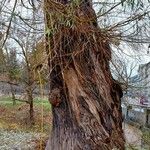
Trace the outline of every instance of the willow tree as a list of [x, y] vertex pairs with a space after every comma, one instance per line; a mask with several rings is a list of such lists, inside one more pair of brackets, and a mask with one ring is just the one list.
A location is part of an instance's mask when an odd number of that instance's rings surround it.
[[119, 85], [113, 79], [109, 67], [109, 62], [111, 59], [111, 51], [107, 33], [99, 28], [94, 10], [93, 9], [90, 1], [85, 0], [81, 1], [68, 1], [64, 0], [58, 1], [45, 0], [44, 6], [46, 22], [46, 50], [49, 57], [48, 62], [49, 62], [50, 80], [50, 95], [49, 100], [52, 105], [53, 123], [52, 131], [46, 149], [49, 150], [99, 150], [97, 149], [106, 150], [104, 149], [112, 150], [113, 148], [124, 149], [124, 138], [122, 128], [121, 99], [122, 95], [122, 91]]
[[[47, 146], [47, 150], [77, 150], [81, 149], [85, 150], [114, 149], [112, 148], [124, 149], [124, 140], [122, 126], [121, 104], [120, 99], [122, 95], [122, 91], [118, 83], [113, 80], [109, 67], [109, 62], [111, 59], [111, 51], [110, 44], [114, 35], [113, 33], [118, 29], [116, 33], [114, 42], [118, 44], [118, 39], [122, 38], [129, 43], [144, 43], [149, 42], [149, 24], [147, 23], [149, 20], [149, 11], [150, 5], [145, 5], [145, 1], [140, 0], [136, 1], [132, 0], [122, 0], [119, 2], [107, 2], [103, 1], [98, 3], [104, 4], [103, 11], [98, 17], [105, 22], [105, 18], [109, 23], [105, 28], [99, 27], [97, 17], [93, 9], [91, 0], [44, 0], [44, 5], [43, 3], [45, 13], [46, 37], [46, 48], [48, 59], [50, 78], [50, 94], [49, 98], [52, 105], [53, 121], [53, 128]], [[5, 31], [6, 35], [11, 34], [12, 28], [12, 17], [17, 16], [17, 20], [21, 20], [28, 26], [38, 34], [40, 34], [39, 30], [34, 26], [36, 23], [41, 27], [40, 14], [35, 17], [39, 19], [34, 23], [30, 23], [35, 19], [30, 18], [23, 17], [20, 16], [21, 12], [18, 13], [16, 7], [19, 1], [15, 0], [13, 9], [9, 12], [10, 18], [9, 24]], [[115, 14], [112, 10], [123, 3], [125, 1], [127, 2], [125, 7], [132, 6], [137, 5], [136, 9], [130, 14], [128, 8], [125, 18], [121, 16], [121, 20], [119, 21], [117, 15], [121, 13], [122, 9], [119, 8]], [[34, 11], [40, 8], [35, 6], [38, 2], [41, 7], [41, 1], [29, 0], [21, 0], [22, 6], [28, 10]], [[1, 0], [2, 8], [0, 12], [5, 11], [6, 1], [8, 0]], [[6, 36], [3, 45], [7, 44], [6, 40], [10, 37]], [[145, 21], [142, 24], [143, 17]], [[113, 12], [114, 17], [110, 12]], [[114, 18], [112, 24], [112, 18]], [[4, 22], [2, 25], [6, 25]], [[37, 68], [41, 68], [38, 65]], [[120, 28], [124, 26], [125, 28]]]

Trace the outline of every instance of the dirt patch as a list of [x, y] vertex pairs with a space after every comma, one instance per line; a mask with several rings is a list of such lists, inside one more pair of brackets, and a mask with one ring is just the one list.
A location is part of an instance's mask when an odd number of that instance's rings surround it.
[[[41, 138], [41, 137], [45, 137], [45, 135], [40, 133], [30, 132], [29, 133], [20, 131], [14, 131], [8, 130], [10, 131], [0, 129], [0, 149], [3, 150], [38, 150], [37, 147], [37, 141], [39, 142]], [[44, 146], [43, 147], [44, 149]]]
[[44, 150], [51, 128], [51, 124], [52, 120], [51, 113], [44, 106], [43, 109], [41, 105], [38, 101], [38, 103], [34, 105], [34, 125], [31, 126], [29, 116], [29, 105], [25, 103], [17, 103], [17, 105], [13, 106], [12, 103], [6, 103], [6, 101], [3, 105], [0, 100], [1, 105], [0, 108], [0, 150]]

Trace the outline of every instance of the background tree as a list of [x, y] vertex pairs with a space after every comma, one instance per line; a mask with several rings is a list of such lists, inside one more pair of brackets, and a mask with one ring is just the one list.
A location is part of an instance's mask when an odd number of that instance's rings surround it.
[[7, 83], [9, 83], [11, 91], [11, 92], [13, 103], [14, 106], [16, 104], [15, 89], [13, 86], [14, 85], [18, 84], [18, 83], [20, 79], [20, 66], [17, 59], [17, 55], [16, 50], [10, 50], [9, 52], [7, 51], [6, 63], [6, 67], [8, 79]]
[[15, 92], [15, 88], [12, 86], [16, 85], [20, 78], [20, 67], [16, 57], [17, 55], [15, 50], [11, 50], [9, 51], [5, 49], [6, 50], [2, 49], [0, 51], [0, 68], [1, 78], [1, 82], [4, 82], [9, 84], [10, 86], [11, 91], [10, 91], [12, 96], [13, 104], [14, 106], [16, 103]]
[[[113, 55], [113, 57], [111, 61], [111, 71], [114, 78], [114, 79], [118, 81], [122, 88], [125, 93], [127, 93], [128, 89], [133, 87], [133, 85], [131, 81], [131, 79], [136, 73], [137, 75], [138, 62], [139, 61], [135, 59], [137, 58], [133, 58], [131, 59], [127, 58], [127, 56], [123, 55], [124, 56], [120, 56], [120, 59], [117, 55]], [[130, 63], [129, 61], [130, 60]]]
[[5, 66], [6, 62], [5, 57], [6, 57], [2, 48], [0, 48], [0, 73], [4, 73], [6, 70]]
[[30, 59], [32, 52], [33, 49], [31, 49], [30, 44], [28, 40], [29, 37], [27, 35], [27, 38], [25, 42], [21, 40], [14, 38], [14, 39], [21, 48], [21, 54], [23, 58], [22, 62], [22, 66], [21, 81], [24, 87], [25, 87], [25, 91], [27, 96], [27, 101], [25, 101], [29, 104], [29, 108], [30, 120], [31, 125], [34, 124], [34, 116], [33, 99], [33, 92], [35, 88], [35, 82], [34, 77], [33, 66], [31, 64]]
[[[23, 59], [22, 60], [21, 67], [22, 65], [21, 80], [21, 85], [22, 83], [24, 88], [27, 96], [27, 100], [24, 101], [29, 104], [29, 108], [30, 120], [31, 125], [34, 124], [34, 103], [33, 105], [34, 94], [35, 88], [37, 91], [37, 95], [40, 94], [39, 89], [39, 84], [42, 84], [42, 87], [46, 82], [45, 68], [46, 69], [47, 69], [47, 65], [46, 65], [45, 60], [45, 54], [43, 51], [43, 46], [44, 46], [42, 41], [38, 43], [37, 43], [36, 39], [35, 41], [30, 40], [33, 38], [33, 33], [29, 31], [28, 30], [27, 34], [23, 34], [23, 36], [22, 38], [18, 38], [19, 36], [12, 36], [12, 38], [21, 49], [20, 50], [20, 57], [21, 55]], [[19, 33], [20, 37], [22, 34], [20, 33]], [[44, 67], [43, 64], [45, 64], [46, 66]]]
[[[2, 4], [1, 13], [3, 17], [2, 20], [3, 23], [2, 30], [4, 32], [6, 28], [6, 30], [2, 46], [5, 47], [5, 45], [11, 45], [15, 47], [17, 51], [17, 55], [20, 59], [22, 68], [21, 75], [20, 85], [23, 85], [26, 94], [26, 98], [21, 101], [26, 101], [29, 105], [29, 109], [30, 123], [33, 124], [34, 122], [34, 118], [33, 97], [33, 93], [35, 89], [36, 84], [36, 80], [39, 76], [37, 74], [35, 79], [34, 68], [35, 64], [33, 64], [33, 50], [34, 52], [36, 48], [37, 39], [41, 39], [40, 38], [42, 34], [41, 31], [42, 23], [39, 23], [40, 17], [40, 15], [38, 15], [38, 9], [34, 9], [34, 11], [31, 7], [31, 12], [27, 3], [29, 2], [14, 1], [13, 4], [8, 1], [3, 1]], [[2, 7], [6, 4], [11, 7], [10, 8], [9, 10], [7, 7]], [[40, 24], [40, 28], [39, 25], [37, 28], [37, 24]], [[37, 14], [38, 18], [36, 16]]]

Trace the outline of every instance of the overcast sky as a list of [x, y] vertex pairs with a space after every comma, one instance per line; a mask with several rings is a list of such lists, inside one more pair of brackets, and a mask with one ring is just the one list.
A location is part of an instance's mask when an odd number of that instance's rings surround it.
[[[148, 51], [148, 44], [145, 44], [141, 46], [138, 45], [133, 47], [127, 44], [122, 42], [119, 46], [119, 48], [117, 48], [113, 46], [113, 51], [117, 52], [119, 49], [119, 54], [118, 56], [122, 57], [127, 59], [130, 65], [133, 61], [134, 62], [138, 64], [134, 72], [135, 75], [137, 73], [138, 65], [140, 64], [144, 64], [149, 62], [150, 60], [150, 48]], [[115, 23], [125, 19], [126, 17], [131, 15], [130, 13], [126, 13], [126, 14], [122, 13], [121, 6], [119, 6], [111, 12], [110, 13], [108, 16], [109, 18], [109, 20], [106, 19], [106, 23], [105, 21], [104, 23], [105, 18], [100, 18], [99, 23], [101, 25], [103, 25], [103, 23], [107, 24], [106, 25]], [[21, 16], [28, 17], [32, 14], [24, 8], [23, 8], [20, 6], [19, 5], [15, 12], [20, 12], [21, 14]], [[11, 0], [7, 5], [7, 10], [12, 8], [11, 7], [14, 5], [14, 0]], [[101, 5], [94, 5], [94, 8], [96, 12], [99, 12], [100, 6]], [[105, 0], [96, 0], [93, 2], [101, 2], [105, 1], [106, 2]], [[108, 9], [112, 6], [108, 5], [107, 5], [105, 9], [107, 10]], [[111, 15], [111, 19], [110, 21], [110, 17]], [[114, 1], [115, 0], [111, 1], [114, 2]], [[147, 5], [143, 6], [146, 7], [146, 6]], [[118, 1], [120, 0], [116, 0]], [[113, 17], [112, 15], [113, 13]], [[149, 50], [149, 54], [148, 52]], [[1, 1], [3, 0], [0, 0]]]

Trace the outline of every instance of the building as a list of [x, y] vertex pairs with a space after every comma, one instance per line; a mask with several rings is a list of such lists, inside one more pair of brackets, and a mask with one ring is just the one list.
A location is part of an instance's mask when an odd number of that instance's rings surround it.
[[139, 86], [140, 84], [141, 88], [140, 91], [149, 98], [150, 98], [150, 61], [149, 63], [143, 64], [139, 66], [138, 72], [140, 79]]
[[130, 78], [130, 85], [128, 89], [128, 94], [124, 96], [122, 104], [122, 106], [124, 106], [122, 110], [123, 110], [123, 114], [127, 117], [124, 118], [137, 122], [138, 122], [142, 125], [145, 125], [150, 127], [150, 62], [145, 64], [140, 65], [138, 70], [138, 74]]

